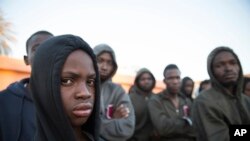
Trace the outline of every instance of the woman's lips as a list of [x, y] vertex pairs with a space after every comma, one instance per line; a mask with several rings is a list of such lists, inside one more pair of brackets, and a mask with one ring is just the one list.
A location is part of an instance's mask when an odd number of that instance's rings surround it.
[[72, 112], [74, 116], [79, 117], [86, 117], [90, 116], [92, 109], [92, 104], [90, 103], [81, 103], [77, 105], [76, 105], [73, 110]]

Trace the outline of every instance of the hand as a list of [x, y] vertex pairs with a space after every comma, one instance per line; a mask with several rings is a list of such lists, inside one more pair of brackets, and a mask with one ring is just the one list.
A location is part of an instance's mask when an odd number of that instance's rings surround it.
[[183, 118], [186, 122], [186, 124], [187, 122], [189, 126], [192, 126], [193, 124], [192, 120], [188, 117], [186, 116], [182, 117], [182, 120]]
[[113, 114], [113, 118], [116, 119], [124, 118], [128, 117], [130, 112], [128, 107], [126, 107], [122, 104], [117, 108], [116, 108]]

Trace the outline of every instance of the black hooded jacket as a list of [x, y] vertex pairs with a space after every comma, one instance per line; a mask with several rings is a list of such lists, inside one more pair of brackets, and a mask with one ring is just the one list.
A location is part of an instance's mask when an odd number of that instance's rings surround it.
[[76, 140], [74, 134], [73, 129], [63, 109], [60, 92], [61, 76], [61, 72], [64, 64], [68, 56], [74, 51], [79, 49], [85, 52], [90, 56], [93, 61], [94, 68], [97, 76], [95, 83], [96, 88], [95, 91], [95, 101], [92, 113], [86, 123], [82, 127], [83, 131], [89, 135], [90, 140], [98, 140], [99, 134], [99, 104], [100, 100], [99, 83], [99, 75], [95, 56], [92, 50], [89, 45], [78, 36], [70, 35], [64, 35], [60, 36], [57, 36], [50, 39], [43, 43], [38, 49], [35, 56], [32, 68], [32, 72], [30, 81], [31, 87], [32, 95], [36, 109], [37, 127], [37, 132], [35, 136], [35, 141], [72, 141]]
[[28, 77], [27, 79], [22, 80], [18, 82], [15, 82], [11, 84], [4, 90], [0, 92], [0, 141], [33, 141], [33, 139], [35, 131], [35, 110], [34, 105], [28, 90], [25, 86], [29, 81]]
[[[229, 126], [236, 124], [250, 124], [250, 109], [249, 111], [250, 103], [250, 99], [246, 95], [242, 94], [243, 71], [239, 60], [237, 55], [230, 48], [224, 47], [218, 47], [211, 52], [208, 57], [207, 62], [207, 67], [211, 82], [212, 88], [202, 92], [194, 101], [193, 110], [192, 112], [194, 124], [197, 130], [198, 135], [197, 138], [198, 141], [229, 141]], [[223, 51], [230, 52], [236, 58], [239, 65], [240, 70], [239, 72], [239, 76], [234, 93], [230, 93], [216, 78], [212, 70], [212, 63], [216, 55]]]

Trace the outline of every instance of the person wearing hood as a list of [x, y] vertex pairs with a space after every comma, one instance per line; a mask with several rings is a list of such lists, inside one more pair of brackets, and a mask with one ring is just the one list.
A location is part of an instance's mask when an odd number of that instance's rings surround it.
[[242, 67], [240, 61], [238, 57], [233, 50], [227, 47], [216, 47], [208, 56], [207, 61], [207, 68], [210, 78], [212, 86], [211, 88], [203, 92], [198, 96], [194, 102], [192, 114], [195, 128], [197, 133], [197, 141], [230, 141], [229, 129], [230, 125], [250, 124], [250, 111], [249, 109], [250, 105], [250, 101], [246, 95], [242, 94], [243, 72]]
[[95, 141], [99, 140], [99, 106], [100, 101], [99, 82], [99, 76], [96, 58], [90, 46], [83, 40], [80, 37], [72, 35], [62, 35], [60, 36], [56, 36], [43, 43], [37, 51], [33, 63], [30, 83], [33, 98], [36, 110], [36, 117], [37, 131], [34, 140], [37, 141]]
[[192, 93], [193, 93], [194, 85], [194, 81], [189, 77], [185, 77], [182, 79], [181, 88], [181, 92], [188, 98], [193, 102]]
[[[4, 90], [0, 92], [0, 140], [3, 141], [33, 141], [34, 136], [36, 128], [35, 127], [35, 113], [33, 101], [30, 93], [29, 86], [30, 88], [29, 78], [26, 78], [19, 81], [11, 84]], [[54, 35], [47, 31], [37, 31], [29, 37], [26, 43], [26, 48], [27, 56], [24, 56], [24, 61], [26, 65], [32, 66], [34, 55], [37, 49], [41, 43], [50, 38]]]
[[133, 105], [135, 112], [136, 123], [135, 124], [135, 131], [133, 135], [129, 140], [130, 141], [151, 141], [151, 138], [153, 134], [153, 128], [149, 114], [147, 103], [149, 99], [153, 94], [152, 90], [155, 86], [156, 81], [155, 78], [151, 72], [146, 68], [141, 68], [137, 73], [134, 83], [132, 87], [131, 92], [129, 95]]
[[124, 141], [131, 137], [134, 131], [135, 119], [134, 110], [128, 94], [126, 94], [124, 90], [121, 86], [117, 84], [112, 82], [112, 78], [115, 74], [118, 68], [114, 51], [111, 47], [105, 44], [100, 44], [93, 48], [95, 54], [96, 54], [99, 71], [100, 75], [101, 83], [101, 116], [100, 114], [101, 122], [101, 128], [100, 135], [105, 139], [109, 141]]
[[246, 95], [250, 97], [250, 78], [249, 77], [245, 77], [244, 80], [243, 87], [243, 91], [242, 92]]
[[[207, 90], [211, 88], [211, 83], [209, 79], [204, 79], [206, 80], [201, 81], [199, 86], [198, 93], [200, 93], [205, 90]], [[197, 96], [198, 96], [198, 95], [197, 94]]]
[[190, 117], [190, 113], [192, 104], [190, 100], [180, 92], [180, 87], [181, 83], [180, 76], [180, 71], [176, 64], [170, 64], [165, 67], [163, 74], [164, 76], [164, 82], [167, 88], [158, 94], [151, 97], [148, 103], [149, 112], [154, 127], [159, 137], [158, 141], [194, 141], [195, 139], [194, 131], [192, 125], [192, 121]]

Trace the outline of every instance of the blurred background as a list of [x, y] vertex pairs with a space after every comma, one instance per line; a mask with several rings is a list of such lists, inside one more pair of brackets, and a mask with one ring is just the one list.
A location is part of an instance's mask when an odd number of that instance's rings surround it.
[[[244, 74], [250, 75], [250, 67], [249, 63], [250, 57], [250, 0], [145, 0], [128, 0], [124, 1], [114, 0], [24, 0], [0, 0], [0, 46], [2, 56], [7, 56], [19, 60], [17, 64], [22, 63], [22, 59], [25, 54], [25, 43], [30, 35], [39, 30], [47, 30], [55, 35], [66, 34], [74, 34], [80, 36], [93, 47], [98, 44], [103, 43], [109, 44], [115, 51], [118, 63], [118, 74], [129, 78], [126, 83], [132, 83], [137, 70], [143, 67], [150, 69], [160, 84], [163, 78], [163, 71], [166, 65], [173, 63], [177, 64], [181, 71], [183, 77], [188, 76], [197, 82], [209, 78], [207, 73], [206, 62], [207, 57], [211, 50], [218, 46], [226, 46], [230, 47], [238, 54], [242, 64]], [[13, 69], [17, 66], [14, 60]], [[0, 60], [0, 64], [4, 62], [4, 58]], [[22, 70], [29, 72], [27, 67]]]

